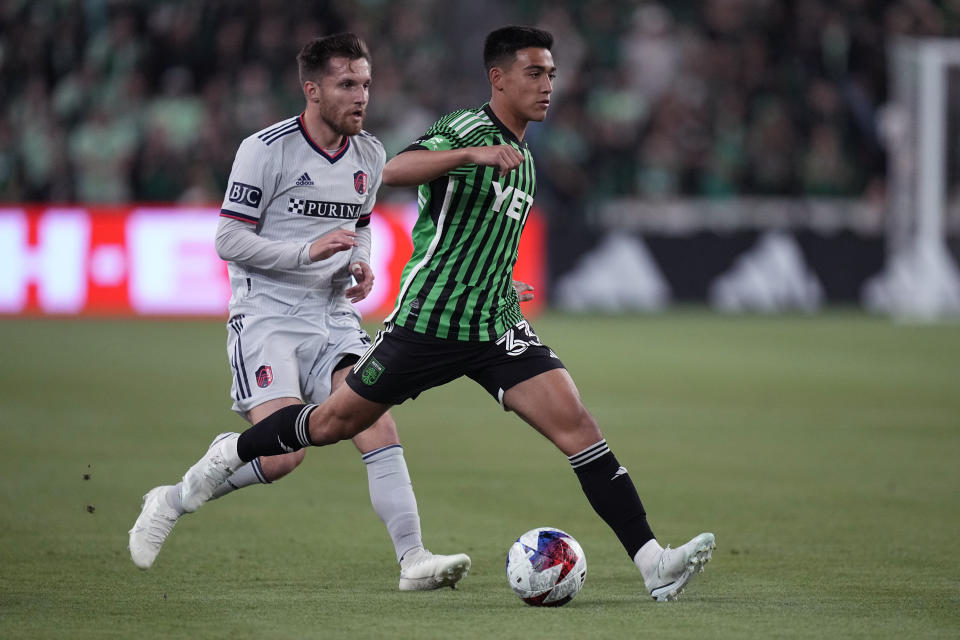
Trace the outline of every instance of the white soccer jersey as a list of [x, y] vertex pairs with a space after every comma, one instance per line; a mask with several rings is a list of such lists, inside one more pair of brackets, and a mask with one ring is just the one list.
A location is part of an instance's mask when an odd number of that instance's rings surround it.
[[[220, 216], [251, 224], [260, 237], [267, 240], [305, 245], [338, 228], [352, 229], [368, 225], [385, 162], [385, 152], [380, 141], [366, 131], [346, 138], [342, 146], [331, 154], [319, 147], [309, 136], [300, 115], [268, 127], [245, 139], [240, 145], [233, 165]], [[349, 265], [352, 252], [343, 251], [328, 259], [287, 269], [260, 269], [235, 260], [228, 263], [232, 291], [230, 313], [284, 312], [292, 306], [337, 300], [350, 282]]]

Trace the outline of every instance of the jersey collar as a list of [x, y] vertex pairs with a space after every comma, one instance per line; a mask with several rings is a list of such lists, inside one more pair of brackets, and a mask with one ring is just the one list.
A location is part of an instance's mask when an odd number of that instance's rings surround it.
[[491, 120], [498, 128], [502, 134], [505, 140], [513, 142], [522, 147], [522, 144], [510, 129], [499, 120], [494, 113], [488, 101], [482, 108]]
[[332, 155], [328, 153], [313, 140], [307, 130], [303, 118], [302, 112], [297, 120], [298, 126], [304, 138], [314, 150], [328, 160], [331, 164], [343, 157], [350, 145], [350, 136], [344, 136], [344, 142]]

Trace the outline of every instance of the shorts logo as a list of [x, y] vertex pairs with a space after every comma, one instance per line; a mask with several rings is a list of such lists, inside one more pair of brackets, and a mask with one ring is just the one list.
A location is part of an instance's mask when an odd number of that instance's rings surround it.
[[229, 201], [254, 208], [259, 207], [262, 197], [262, 190], [254, 186], [234, 181], [231, 185], [228, 197]]
[[368, 177], [365, 172], [359, 170], [353, 174], [355, 191], [360, 195], [364, 195], [367, 191]]
[[376, 383], [386, 368], [374, 358], [370, 358], [368, 362], [364, 367], [361, 373], [361, 379], [364, 384], [370, 386]]
[[259, 387], [264, 388], [268, 387], [273, 381], [272, 367], [268, 365], [262, 365], [256, 371], [256, 380]]

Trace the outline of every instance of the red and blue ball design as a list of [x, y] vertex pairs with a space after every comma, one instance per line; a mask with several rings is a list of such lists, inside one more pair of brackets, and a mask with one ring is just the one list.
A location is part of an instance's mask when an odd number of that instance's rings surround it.
[[586, 560], [582, 549], [577, 541], [564, 531], [550, 527], [542, 527], [527, 532], [519, 537], [509, 550], [506, 565], [507, 578], [513, 591], [525, 602], [532, 606], [561, 606], [569, 602], [582, 588], [586, 574]]

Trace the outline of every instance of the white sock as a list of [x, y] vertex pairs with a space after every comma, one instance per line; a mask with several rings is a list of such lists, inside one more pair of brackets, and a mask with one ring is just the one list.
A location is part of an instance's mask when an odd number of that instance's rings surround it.
[[167, 504], [179, 514], [177, 515], [183, 515], [185, 512], [180, 497], [180, 491], [182, 486], [182, 482], [178, 482], [176, 486], [171, 486], [167, 491], [165, 497]]
[[227, 494], [244, 487], [256, 484], [270, 484], [270, 481], [264, 476], [259, 457], [252, 461], [243, 465], [235, 472], [223, 483], [214, 490], [211, 499], [219, 498]]
[[367, 453], [362, 456], [367, 468], [369, 491], [373, 508], [384, 523], [393, 542], [398, 562], [409, 552], [423, 547], [417, 503], [403, 454], [402, 445], [391, 445]]
[[[259, 457], [250, 462], [243, 465], [223, 483], [215, 489], [211, 499], [216, 499], [234, 491], [253, 484], [270, 484], [271, 482], [264, 477]], [[185, 513], [181, 502], [180, 493], [182, 486], [182, 481], [168, 489], [165, 497], [167, 504], [181, 515]]]
[[651, 539], [640, 548], [634, 557], [634, 563], [640, 570], [644, 577], [649, 576], [651, 571], [656, 571], [662, 549], [661, 545], [655, 539]]

